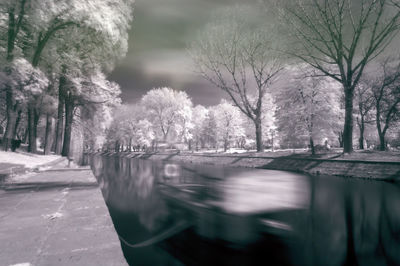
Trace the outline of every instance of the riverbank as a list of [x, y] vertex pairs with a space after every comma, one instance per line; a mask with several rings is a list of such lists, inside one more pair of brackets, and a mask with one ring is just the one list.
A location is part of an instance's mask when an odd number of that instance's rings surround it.
[[312, 156], [304, 152], [300, 153], [295, 153], [288, 151], [281, 151], [277, 152], [255, 153], [226, 154], [216, 153], [165, 152], [161, 153], [113, 153], [115, 152], [103, 153], [110, 155], [155, 160], [173, 161], [185, 163], [224, 165], [235, 167], [249, 167], [266, 169], [281, 170], [305, 173], [315, 175], [328, 175], [355, 178], [360, 178], [390, 181], [400, 181], [400, 153], [392, 152], [356, 152], [346, 155], [339, 153], [328, 153]]
[[37, 173], [31, 173], [12, 177], [0, 186], [0, 240], [0, 251], [1, 265], [127, 265], [121, 250], [120, 243], [97, 182], [89, 169], [62, 169], [54, 168], [49, 171]]

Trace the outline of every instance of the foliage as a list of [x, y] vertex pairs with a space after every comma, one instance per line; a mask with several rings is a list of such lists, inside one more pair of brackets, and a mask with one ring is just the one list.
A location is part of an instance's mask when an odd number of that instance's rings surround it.
[[11, 63], [10, 67], [6, 69], [7, 72], [1, 82], [3, 83], [2, 86], [9, 86], [14, 90], [15, 94], [15, 100], [19, 102], [21, 105], [25, 105], [31, 101], [36, 97], [40, 96], [48, 85], [49, 81], [45, 74], [39, 69], [34, 67], [26, 60], [22, 58], [17, 58]]
[[[274, 98], [271, 93], [266, 93], [263, 98], [263, 102], [261, 116], [262, 131], [264, 144], [265, 146], [271, 139], [271, 134], [276, 128], [276, 122], [275, 115], [277, 106], [276, 106]], [[255, 140], [256, 138], [254, 129], [254, 125], [253, 121], [246, 116], [242, 115], [245, 131], [246, 137], [249, 140]]]
[[[112, 70], [117, 60], [125, 56], [127, 49], [128, 31], [132, 17], [132, 8], [133, 0], [105, 0], [101, 1], [89, 0], [80, 1], [76, 0], [66, 1], [44, 0], [17, 0], [15, 1], [1, 1], [0, 6], [0, 28], [1, 36], [6, 38], [0, 38], [1, 61], [7, 65], [12, 63], [14, 58], [24, 58], [23, 63], [19, 61], [21, 68], [20, 78], [24, 78], [22, 74], [31, 66], [35, 69], [41, 69], [41, 73], [47, 76], [48, 83], [44, 89], [43, 84], [35, 88], [35, 80], [45, 80], [41, 77], [33, 77], [36, 73], [31, 71], [32, 79], [31, 84], [22, 84], [24, 80], [19, 80], [12, 76], [7, 77], [20, 85], [6, 87], [7, 125], [7, 139], [13, 138], [20, 119], [24, 101], [29, 103], [28, 113], [33, 115], [28, 116], [29, 132], [35, 131], [42, 113], [55, 116], [56, 97], [60, 98], [58, 120], [62, 119], [62, 111], [65, 103], [66, 121], [65, 130], [69, 132], [63, 146], [69, 146], [70, 130], [75, 116], [84, 116], [88, 119], [96, 115], [99, 121], [108, 119], [99, 119], [99, 114], [107, 115], [107, 109], [119, 103], [119, 87], [114, 83], [107, 81], [105, 74]], [[32, 151], [36, 151], [35, 143], [36, 132], [29, 139], [29, 146]], [[82, 112], [72, 113], [78, 105], [86, 108]], [[58, 136], [62, 133], [57, 130]]]
[[335, 126], [339, 125], [338, 116], [339, 103], [338, 94], [339, 89], [338, 83], [327, 78], [316, 76], [317, 74], [314, 70], [303, 65], [291, 67], [291, 79], [288, 85], [281, 88], [276, 94], [276, 103], [278, 107], [276, 113], [278, 128], [282, 139], [281, 143], [290, 142], [297, 142], [297, 146], [312, 141], [316, 141], [322, 144], [326, 138], [333, 140]]
[[146, 116], [153, 124], [157, 139], [165, 141], [172, 140], [174, 138], [184, 138], [189, 139], [191, 138], [190, 129], [192, 127], [191, 122], [192, 110], [191, 112], [192, 104], [191, 100], [185, 92], [181, 91], [177, 91], [170, 88], [165, 87], [163, 88], [153, 89], [149, 91], [142, 97], [141, 104], [146, 111]]
[[209, 110], [205, 107], [201, 105], [198, 105], [193, 108], [192, 113], [192, 117], [193, 117], [192, 121], [193, 125], [191, 132], [196, 149], [198, 149], [200, 144], [201, 148], [202, 147], [206, 146], [205, 145], [206, 140], [204, 136], [203, 128], [205, 127], [205, 124], [209, 114]]
[[152, 123], [145, 118], [145, 114], [144, 110], [141, 106], [137, 105], [123, 105], [114, 110], [113, 119], [107, 131], [107, 143], [115, 147], [115, 145], [123, 145], [129, 149], [138, 147], [150, 147], [155, 137]]
[[210, 111], [210, 109], [209, 109], [205, 118], [202, 124], [200, 134], [201, 134], [202, 148], [206, 147], [209, 148], [217, 148], [218, 146], [218, 135], [217, 124], [216, 120], [215, 113]]
[[225, 100], [222, 100], [220, 104], [215, 106], [210, 110], [215, 118], [216, 130], [217, 139], [220, 144], [221, 142], [225, 152], [231, 144], [244, 137], [246, 135], [244, 134], [243, 121], [239, 109]]

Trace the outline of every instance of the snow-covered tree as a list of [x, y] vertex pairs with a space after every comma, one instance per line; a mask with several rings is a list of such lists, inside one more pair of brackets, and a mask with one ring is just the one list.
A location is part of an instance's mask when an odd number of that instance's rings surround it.
[[[48, 86], [49, 82], [45, 74], [39, 69], [34, 67], [26, 60], [22, 58], [18, 58], [13, 60], [11, 64], [7, 69], [6, 79], [4, 80], [4, 84], [7, 89], [12, 91], [14, 106], [17, 109], [7, 115], [14, 128], [13, 130], [6, 130], [4, 148], [8, 149], [11, 141], [14, 137], [17, 128], [20, 115], [22, 110], [29, 110], [30, 107], [33, 106], [46, 88]], [[35, 139], [34, 148], [36, 150], [36, 136], [37, 134], [36, 129], [39, 118], [37, 113], [28, 112], [28, 117], [30, 117], [30, 123], [28, 124], [29, 132], [29, 136], [31, 140]]]
[[130, 110], [130, 106], [122, 105], [112, 111], [112, 120], [108, 127], [106, 131], [106, 141], [105, 145], [110, 149], [115, 149], [116, 151], [120, 151], [121, 147], [125, 145], [127, 146], [129, 141], [130, 133], [129, 126], [131, 115]]
[[70, 147], [74, 113], [74, 110], [78, 107], [86, 111], [86, 119], [91, 118], [100, 109], [102, 105], [107, 105], [114, 106], [120, 104], [120, 97], [119, 99], [120, 90], [119, 85], [114, 82], [108, 81], [103, 73], [97, 72], [90, 76], [84, 77], [79, 76], [70, 81], [70, 85], [65, 92], [65, 130], [64, 135], [62, 155], [68, 156]]
[[[0, 71], [6, 74], [5, 79], [8, 79], [7, 75], [11, 72], [9, 68], [13, 61], [16, 54], [21, 58], [21, 50], [18, 46], [18, 38], [21, 34], [27, 7], [27, 0], [5, 0], [0, 3], [0, 64], [6, 67]], [[21, 109], [14, 95], [13, 87], [9, 86], [6, 84], [0, 89], [4, 88], [6, 111], [6, 120], [7, 118], [5, 133], [3, 139], [3, 148], [7, 151], [11, 144], [11, 140], [15, 138], [17, 123], [21, 114]]]
[[150, 147], [152, 142], [153, 141], [155, 136], [154, 135], [153, 126], [151, 122], [144, 118], [137, 121], [136, 125], [132, 125], [132, 129], [133, 133], [132, 137], [134, 140], [137, 147], [141, 147], [143, 148]]
[[107, 144], [113, 146], [115, 150], [119, 151], [123, 145], [128, 150], [137, 150], [150, 147], [155, 137], [152, 123], [146, 119], [146, 115], [142, 106], [136, 105], [122, 105], [114, 111], [112, 123], [109, 125], [107, 136]]
[[[272, 135], [273, 133], [275, 138], [275, 134], [276, 126], [275, 117], [276, 107], [273, 96], [269, 93], [266, 93], [263, 98], [263, 109], [261, 115], [261, 119], [263, 139], [263, 145], [268, 146], [272, 145]], [[253, 121], [246, 116], [242, 115], [244, 123], [246, 138], [242, 141], [241, 145], [250, 144], [245, 146], [251, 146], [256, 143], [256, 137], [255, 132], [253, 129]]]
[[294, 141], [293, 140], [308, 141], [313, 154], [315, 153], [314, 146], [316, 139], [321, 140], [325, 138], [331, 138], [333, 134], [334, 123], [338, 123], [336, 109], [339, 104], [338, 93], [338, 83], [323, 77], [318, 77], [318, 74], [311, 68], [303, 66], [297, 66], [292, 69], [293, 74], [289, 83], [281, 88], [276, 94], [276, 103], [278, 107], [276, 114], [278, 129], [282, 138], [282, 143], [286, 140]]
[[201, 134], [202, 148], [206, 147], [211, 148], [218, 148], [218, 135], [217, 124], [215, 114], [212, 110], [211, 106], [208, 110], [207, 114], [202, 124], [201, 130], [200, 132]]
[[205, 126], [206, 121], [208, 116], [208, 109], [202, 105], [198, 105], [193, 108], [193, 127], [191, 131], [193, 138], [193, 140], [196, 150], [198, 150], [200, 145], [203, 148], [205, 145], [205, 136], [202, 134], [204, 133], [203, 129]]
[[[118, 1], [110, 0], [101, 3], [97, 1], [85, 1], [73, 4], [74, 13], [67, 12], [65, 20], [69, 19], [80, 22], [79, 27], [70, 27], [61, 32], [52, 39], [54, 40], [48, 44], [53, 49], [48, 49], [48, 58], [57, 58], [56, 62], [58, 66], [56, 70], [60, 77], [59, 94], [58, 122], [57, 131], [57, 140], [56, 150], [61, 151], [60, 144], [63, 143], [61, 154], [67, 155], [69, 142], [65, 137], [70, 135], [64, 133], [64, 141], [60, 141], [61, 131], [63, 127], [62, 115], [65, 107], [65, 112], [70, 111], [75, 106], [67, 106], [74, 102], [68, 99], [72, 96], [75, 99], [82, 97], [78, 102], [99, 102], [95, 99], [88, 99], [94, 95], [89, 91], [90, 97], [84, 95], [87, 88], [105, 88], [100, 84], [93, 83], [94, 77], [98, 77], [98, 81], [102, 82], [106, 81], [105, 77], [99, 77], [103, 72], [108, 72], [112, 70], [116, 61], [124, 56], [127, 50], [128, 30], [130, 26], [131, 16], [132, 10], [131, 6], [133, 1], [119, 0]], [[82, 86], [83, 92], [81, 93], [78, 88], [71, 91], [67, 84], [68, 80], [72, 81], [75, 79], [81, 80], [83, 83], [93, 84], [95, 86]], [[103, 100], [104, 104], [108, 104], [113, 101], [109, 96], [107, 101]], [[82, 81], [87, 76], [91, 76], [88, 82]], [[106, 87], [115, 87], [115, 85], [106, 83]], [[65, 131], [69, 130], [69, 126], [66, 122]], [[71, 84], [78, 84], [81, 82], [68, 82]]]
[[[5, 40], [0, 40], [0, 50], [6, 50], [6, 61], [11, 62], [16, 54], [28, 60], [35, 67], [45, 68], [47, 74], [47, 66], [53, 67], [49, 73], [59, 73], [61, 77], [65, 66], [70, 69], [85, 69], [83, 76], [90, 76], [97, 72], [100, 66], [101, 72], [107, 72], [111, 71], [116, 61], [124, 56], [127, 50], [128, 31], [132, 17], [132, 8], [133, 0], [106, 0], [102, 1], [88, 0], [57, 1], [53, 0], [19, 0], [15, 1], [3, 1], [0, 6], [0, 31], [5, 29], [6, 34], [0, 36], [6, 36]], [[7, 88], [7, 113], [15, 113], [20, 109], [15, 100], [14, 93], [11, 89]], [[13, 119], [8, 119], [7, 126], [11, 135], [15, 135], [14, 129]], [[29, 113], [41, 113], [34, 107], [41, 104], [35, 103], [28, 108]], [[35, 151], [32, 138], [30, 146], [31, 150]], [[62, 116], [63, 109], [59, 108], [61, 114]], [[61, 88], [64, 82], [59, 82]], [[62, 96], [59, 100], [63, 102]]]
[[237, 107], [231, 104], [225, 100], [222, 100], [220, 104], [215, 106], [211, 108], [211, 112], [213, 112], [215, 118], [218, 141], [223, 144], [224, 151], [227, 151], [231, 144], [236, 142], [239, 139], [245, 136], [243, 125], [243, 122], [240, 111]]
[[184, 91], [178, 91], [165, 87], [164, 88], [152, 89], [143, 96], [141, 100], [141, 104], [147, 112], [146, 117], [154, 124], [157, 138], [166, 141], [171, 140], [172, 136], [171, 133], [174, 129], [178, 136], [186, 136], [186, 138], [190, 138], [190, 133], [192, 110], [192, 101]]

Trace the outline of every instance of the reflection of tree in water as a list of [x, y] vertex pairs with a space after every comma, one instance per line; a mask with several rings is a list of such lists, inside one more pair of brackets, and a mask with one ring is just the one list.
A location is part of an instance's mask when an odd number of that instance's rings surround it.
[[160, 196], [155, 186], [155, 177], [154, 173], [156, 169], [154, 163], [144, 160], [138, 160], [114, 156], [110, 157], [97, 158], [103, 163], [95, 162], [92, 165], [102, 167], [102, 171], [93, 171], [96, 173], [102, 172], [97, 176], [100, 184], [102, 184], [102, 189], [105, 200], [108, 206], [119, 211], [128, 213], [131, 215], [137, 215], [141, 224], [151, 231], [158, 230], [164, 223], [168, 216], [167, 208]]
[[322, 180], [318, 178], [312, 178], [312, 193], [311, 212], [310, 235], [307, 242], [309, 244], [310, 252], [308, 258], [313, 261], [309, 264], [320, 265], [342, 265], [346, 252], [346, 230], [343, 197], [343, 193], [337, 183], [330, 179]]
[[400, 223], [399, 209], [400, 203], [400, 190], [395, 186], [388, 183], [367, 182], [363, 183], [353, 184], [347, 192], [349, 196], [349, 200], [347, 204], [351, 210], [352, 229], [353, 235], [355, 263], [362, 265], [399, 265], [400, 261], [400, 247], [399, 243]]
[[400, 265], [400, 188], [394, 185], [384, 184], [386, 187], [385, 191], [381, 194], [382, 198], [382, 206], [380, 218], [379, 223], [380, 221], [380, 245], [383, 246], [383, 252], [386, 257], [386, 263], [389, 265]]
[[[293, 223], [296, 234], [305, 236], [297, 244], [289, 244], [292, 251], [290, 256], [295, 264], [318, 265], [400, 265], [400, 187], [396, 184], [329, 177], [313, 177], [311, 183], [310, 212], [295, 214], [285, 217], [289, 224]], [[160, 195], [155, 182], [161, 182], [169, 187], [176, 187], [176, 191], [190, 190], [186, 197], [178, 197], [183, 200], [201, 202], [223, 200], [227, 187], [223, 186], [224, 182], [228, 185], [232, 185], [232, 180], [221, 178], [239, 174], [237, 168], [231, 171], [222, 167], [214, 169], [210, 167], [178, 166], [171, 166], [165, 171], [165, 163], [148, 160], [131, 159], [114, 157], [95, 157], [92, 163], [92, 168], [98, 179], [111, 213], [117, 213], [123, 222], [115, 225], [120, 227], [119, 233], [123, 231], [127, 233], [129, 240], [135, 242], [142, 241], [157, 233], [180, 215], [172, 215]], [[255, 193], [242, 185], [242, 180], [238, 179], [239, 188], [243, 190], [243, 197], [249, 193]], [[301, 223], [299, 214], [309, 217], [305, 223]], [[280, 194], [294, 193], [286, 190]], [[168, 190], [175, 195], [175, 190]], [[200, 185], [191, 188], [192, 184]], [[278, 190], [272, 186], [270, 189]], [[280, 240], [285, 241], [284, 237]]]
[[308, 240], [310, 251], [309, 256], [315, 265], [400, 265], [400, 189], [392, 184], [359, 180], [353, 181], [341, 179], [325, 179], [315, 178], [311, 208], [310, 238]]

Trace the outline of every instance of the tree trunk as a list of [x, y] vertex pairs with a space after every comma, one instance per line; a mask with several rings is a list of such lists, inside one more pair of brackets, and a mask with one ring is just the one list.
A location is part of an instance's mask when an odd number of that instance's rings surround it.
[[339, 147], [342, 148], [343, 148], [343, 131], [340, 131], [338, 135]]
[[6, 94], [7, 114], [7, 122], [5, 132], [3, 138], [3, 150], [7, 152], [10, 147], [11, 149], [11, 140], [15, 138], [15, 131], [18, 114], [18, 109], [17, 104], [13, 105], [11, 88], [6, 88]]
[[34, 135], [33, 134], [33, 115], [32, 111], [33, 111], [31, 107], [28, 107], [28, 147], [27, 151], [30, 152], [35, 152], [36, 150], [36, 139]]
[[274, 134], [276, 133], [272, 133], [271, 140], [272, 144], [271, 145], [271, 151], [274, 152]]
[[313, 139], [310, 135], [309, 142], [309, 143], [312, 155], [315, 155], [315, 149]]
[[365, 117], [361, 116], [361, 120], [359, 126], [360, 132], [359, 143], [359, 147], [362, 151], [364, 148], [364, 135], [365, 125], [364, 118]]
[[11, 142], [13, 138], [14, 140], [15, 134], [15, 129], [17, 117], [17, 114], [14, 112], [8, 112], [7, 117], [7, 121], [5, 133], [3, 137], [3, 150], [6, 151], [11, 148]]
[[69, 154], [70, 149], [71, 139], [72, 128], [73, 118], [73, 112], [74, 106], [70, 98], [72, 96], [69, 96], [65, 101], [65, 123], [64, 138], [62, 151], [61, 155], [67, 157], [71, 154]]
[[353, 89], [347, 88], [345, 86], [345, 118], [343, 134], [343, 152], [346, 153], [351, 153], [353, 150], [353, 99], [354, 93]]
[[29, 105], [28, 110], [28, 136], [29, 134], [28, 141], [28, 152], [35, 153], [37, 152], [37, 127], [40, 116], [35, 108]]
[[228, 148], [228, 140], [225, 139], [224, 142], [224, 152], [226, 152]]
[[44, 154], [47, 155], [51, 153], [51, 149], [53, 142], [53, 137], [54, 125], [53, 118], [51, 115], [47, 114], [46, 119], [46, 126], [45, 137]]
[[264, 150], [262, 135], [262, 129], [261, 118], [256, 118], [255, 122], [254, 120], [255, 125], [256, 135], [256, 142], [257, 152], [263, 152]]
[[379, 139], [380, 143], [379, 148], [380, 151], [385, 151], [386, 148], [385, 137], [386, 130], [384, 128], [382, 131], [381, 122], [381, 118], [380, 107], [379, 102], [376, 106], [376, 122]]
[[386, 131], [384, 130], [382, 130], [380, 123], [380, 119], [377, 115], [377, 127], [380, 144], [379, 145], [379, 149], [380, 151], [384, 151], [386, 150], [385, 135]]
[[129, 143], [127, 148], [130, 153], [132, 150], [132, 145], [133, 147], [132, 142], [132, 138], [129, 138]]
[[59, 92], [58, 101], [57, 120], [55, 142], [55, 153], [59, 155], [61, 154], [62, 150], [64, 126], [64, 105], [65, 101], [64, 96], [64, 91], [63, 87], [65, 83], [65, 79], [64, 77], [60, 77], [59, 82]]
[[[7, 120], [6, 129], [3, 138], [2, 143], [4, 151], [8, 151], [9, 148], [11, 148], [11, 142], [13, 138], [14, 140], [15, 134], [15, 128], [17, 117], [17, 104], [14, 105], [13, 102], [12, 88], [10, 86], [6, 86], [6, 104]], [[15, 28], [16, 28], [16, 23], [14, 11], [10, 9], [8, 12], [8, 20], [7, 43], [7, 58], [6, 56], [7, 63], [11, 63], [14, 58], [14, 53], [13, 55], [15, 44], [15, 40], [18, 33]], [[6, 67], [7, 73], [8, 71]]]
[[[16, 130], [18, 125], [17, 121], [20, 118], [18, 114], [20, 111], [20, 106], [15, 100], [13, 96], [12, 89], [10, 86], [6, 86], [6, 104], [7, 120], [6, 129], [4, 134], [2, 143], [3, 147], [3, 150], [7, 151], [11, 146], [11, 141], [15, 138]], [[7, 14], [8, 14], [7, 37], [7, 51], [6, 62], [11, 63], [14, 58], [14, 52], [16, 40], [20, 30], [20, 23], [19, 25], [20, 18], [23, 18], [25, 14], [25, 5], [27, 1], [24, 1], [20, 3], [21, 5], [18, 14], [15, 14], [13, 8], [8, 9]], [[9, 67], [6, 67], [5, 69], [7, 73], [11, 73]]]
[[382, 131], [380, 134], [379, 132], [379, 138], [380, 142], [379, 149], [381, 151], [385, 151], [386, 149], [385, 135]]
[[22, 143], [27, 144], [28, 134], [29, 131], [27, 126], [24, 131], [24, 134], [22, 139]]
[[20, 136], [18, 134], [18, 127], [21, 120], [21, 118], [22, 110], [19, 110], [17, 114], [17, 118], [15, 123], [14, 132], [15, 132], [14, 135], [17, 139], [20, 139]]
[[189, 140], [188, 143], [188, 150], [191, 151], [192, 149], [192, 140]]

